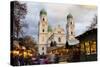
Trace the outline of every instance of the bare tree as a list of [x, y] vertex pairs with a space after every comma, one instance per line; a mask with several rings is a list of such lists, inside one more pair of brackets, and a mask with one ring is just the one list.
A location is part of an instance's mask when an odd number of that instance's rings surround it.
[[94, 29], [92, 28], [96, 28], [97, 24], [97, 16], [95, 14], [95, 18], [94, 16], [92, 23], [89, 28], [89, 30]]
[[13, 35], [11, 36], [18, 38], [19, 38], [19, 34], [23, 33], [22, 32], [21, 30], [23, 26], [23, 21], [22, 21], [25, 17], [25, 16], [27, 13], [27, 8], [25, 3], [21, 3], [17, 1], [13, 1], [10, 3], [13, 3], [12, 7], [13, 5], [12, 9], [11, 7], [13, 18], [12, 16], [13, 22], [12, 21], [13, 27]]

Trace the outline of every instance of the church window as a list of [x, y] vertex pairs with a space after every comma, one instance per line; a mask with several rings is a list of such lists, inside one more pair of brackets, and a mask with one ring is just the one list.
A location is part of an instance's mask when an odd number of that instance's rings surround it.
[[71, 23], [72, 25], [72, 22]]
[[41, 54], [44, 55], [44, 52]]
[[43, 20], [44, 21], [45, 21], [44, 17]]
[[51, 41], [50, 46], [53, 47], [53, 41]]
[[71, 32], [71, 36], [73, 33], [74, 32]]
[[58, 41], [59, 42], [61, 42], [61, 38], [59, 36]]
[[44, 32], [44, 29], [41, 31]]
[[44, 47], [42, 47], [42, 50], [44, 50]]

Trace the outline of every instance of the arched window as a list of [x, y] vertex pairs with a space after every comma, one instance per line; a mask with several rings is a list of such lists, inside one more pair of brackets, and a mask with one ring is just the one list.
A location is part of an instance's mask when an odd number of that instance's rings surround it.
[[71, 36], [73, 33], [74, 32], [71, 32]]
[[41, 54], [44, 55], [44, 52]]
[[44, 47], [42, 47], [42, 50], [44, 50]]
[[54, 42], [54, 46], [58, 45], [57, 44], [55, 40]]
[[44, 29], [41, 31], [44, 32]]
[[45, 21], [44, 17], [43, 20], [44, 21]]
[[50, 46], [53, 47], [53, 42], [51, 40]]
[[50, 45], [51, 47], [55, 47], [57, 45], [56, 41], [51, 41]]
[[58, 41], [59, 42], [61, 42], [61, 38], [59, 36]]
[[72, 26], [72, 21], [71, 24]]

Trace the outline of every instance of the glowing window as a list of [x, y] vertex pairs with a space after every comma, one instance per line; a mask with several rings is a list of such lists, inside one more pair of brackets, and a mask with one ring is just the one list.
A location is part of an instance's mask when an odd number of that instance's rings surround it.
[[59, 42], [61, 42], [61, 38], [59, 36], [58, 41]]

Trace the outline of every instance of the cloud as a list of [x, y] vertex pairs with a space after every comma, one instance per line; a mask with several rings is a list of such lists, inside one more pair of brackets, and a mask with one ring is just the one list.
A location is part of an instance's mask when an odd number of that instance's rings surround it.
[[39, 16], [40, 10], [44, 8], [47, 12], [48, 20], [48, 24], [52, 25], [50, 26], [54, 28], [55, 27], [59, 24], [60, 24], [63, 29], [64, 27], [65, 33], [66, 31], [66, 27], [65, 27], [67, 23], [67, 18], [66, 18], [69, 13], [70, 13], [72, 14], [74, 18], [75, 26], [76, 26], [75, 29], [76, 33], [75, 31], [76, 36], [81, 34], [85, 32], [87, 30], [87, 26], [90, 26], [92, 20], [95, 15], [96, 13], [97, 15], [97, 7], [93, 8], [89, 8], [92, 6], [75, 5], [71, 4], [61, 4], [55, 3], [57, 4], [53, 3], [47, 3], [35, 2], [28, 1], [24, 2], [28, 5], [27, 6], [28, 11], [27, 9], [28, 12], [26, 16], [26, 19], [25, 19], [28, 24], [29, 24], [29, 28], [24, 31], [26, 31], [26, 35], [29, 35], [35, 37], [36, 41], [38, 37], [38, 23], [40, 18]]

